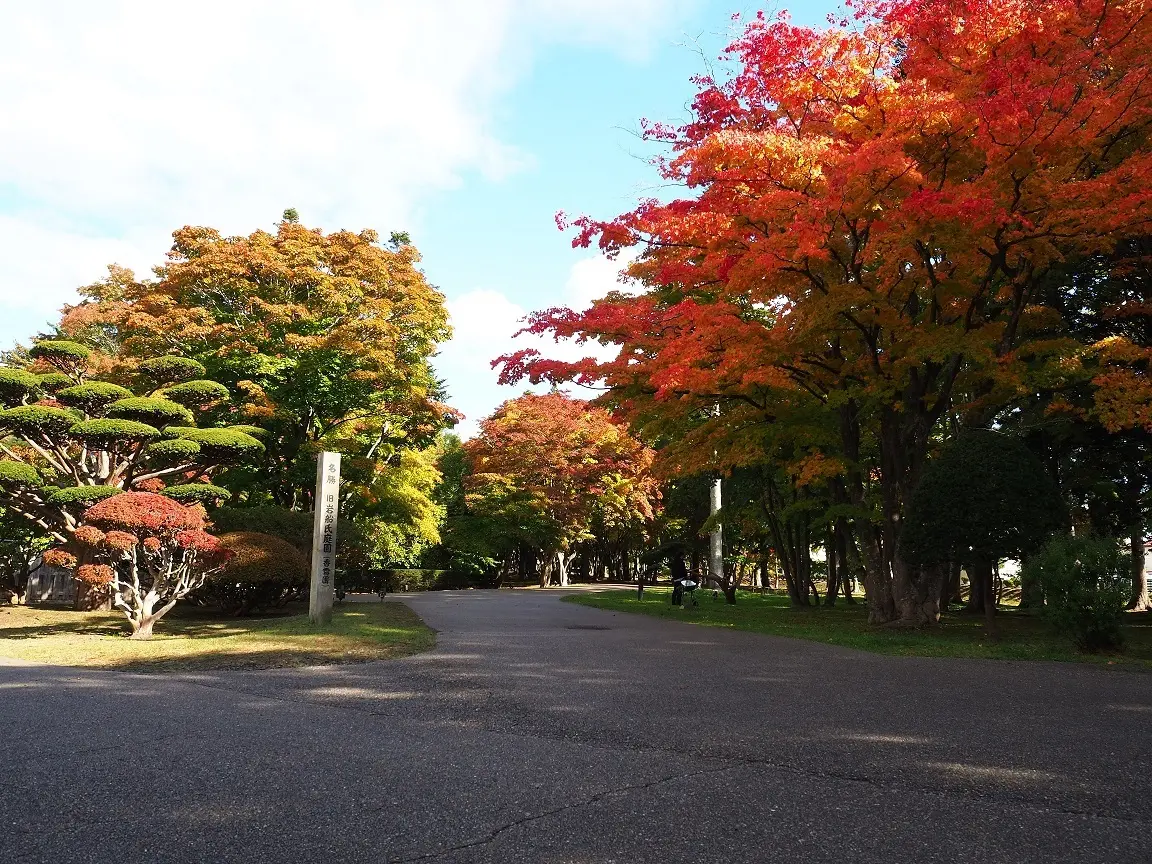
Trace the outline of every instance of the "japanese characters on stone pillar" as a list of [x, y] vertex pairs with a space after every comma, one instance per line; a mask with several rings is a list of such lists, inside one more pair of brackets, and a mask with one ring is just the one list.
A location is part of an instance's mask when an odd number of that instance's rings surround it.
[[336, 540], [340, 479], [340, 454], [325, 451], [319, 455], [317, 465], [309, 613], [310, 621], [317, 624], [329, 624], [332, 618], [336, 556]]

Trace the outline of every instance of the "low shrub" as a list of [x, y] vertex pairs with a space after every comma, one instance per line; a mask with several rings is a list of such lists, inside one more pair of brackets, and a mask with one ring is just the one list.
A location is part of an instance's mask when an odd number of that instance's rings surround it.
[[1045, 600], [1044, 615], [1057, 631], [1072, 640], [1080, 650], [1091, 653], [1121, 648], [1124, 641], [1122, 625], [1125, 605], [1131, 592], [1130, 562], [1115, 540], [1110, 538], [1058, 536], [1024, 564], [1024, 579], [1034, 579], [1041, 587]]
[[238, 615], [245, 615], [258, 610], [278, 607], [307, 590], [309, 576], [308, 565], [302, 553], [289, 543], [279, 537], [257, 532], [230, 532], [218, 537], [220, 547], [229, 557], [221, 571], [212, 575], [196, 593], [195, 601]]
[[496, 587], [496, 577], [468, 573], [454, 570], [414, 569], [392, 569], [377, 571], [376, 578], [382, 582], [389, 592], [412, 592], [442, 590], [459, 590], [473, 588], [489, 588]]

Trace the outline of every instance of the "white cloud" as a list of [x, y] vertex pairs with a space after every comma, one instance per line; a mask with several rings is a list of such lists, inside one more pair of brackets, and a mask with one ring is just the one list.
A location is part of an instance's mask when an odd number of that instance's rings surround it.
[[[408, 226], [419, 202], [431, 191], [455, 187], [472, 170], [497, 180], [529, 163], [532, 157], [501, 140], [493, 124], [494, 107], [545, 44], [558, 41], [592, 43], [639, 57], [692, 0], [384, 0], [206, 0], [190, 5], [142, 0], [0, 3], [0, 213], [6, 214], [0, 250], [0, 311], [22, 308], [44, 316], [75, 297], [74, 286], [98, 279], [109, 260], [143, 269], [161, 260], [170, 230], [184, 224], [210, 224], [233, 233], [272, 223], [285, 206], [297, 207], [309, 223], [329, 227]], [[7, 314], [0, 322], [0, 343], [26, 336]]]
[[[523, 320], [529, 311], [508, 299], [502, 292], [489, 289], [476, 289], [449, 301], [448, 306], [454, 332], [454, 338], [443, 347], [435, 362], [437, 372], [449, 382], [449, 402], [465, 414], [466, 419], [455, 431], [463, 437], [468, 438], [477, 431], [479, 420], [491, 413], [500, 403], [525, 391], [547, 392], [549, 385], [530, 386], [527, 382], [509, 386], [498, 385], [498, 371], [491, 369], [491, 361], [501, 355], [525, 348], [534, 348], [549, 358], [572, 361], [591, 356], [601, 360], [611, 359], [616, 349], [593, 343], [577, 344], [571, 341], [556, 342], [552, 338], [527, 334], [513, 337], [524, 325]], [[627, 262], [623, 260], [611, 261], [600, 255], [579, 260], [572, 267], [562, 293], [555, 302], [581, 311], [611, 291], [632, 291], [635, 287], [619, 281], [620, 270]], [[561, 388], [575, 396], [591, 397], [594, 391], [573, 385]]]

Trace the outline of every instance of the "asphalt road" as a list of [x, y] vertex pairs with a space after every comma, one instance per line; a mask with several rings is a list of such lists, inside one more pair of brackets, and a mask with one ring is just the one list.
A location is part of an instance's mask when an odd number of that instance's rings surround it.
[[0, 862], [245, 862], [662, 862], [1147, 862], [1152, 860], [1152, 676], [1072, 665], [879, 657], [837, 648], [581, 608], [540, 592], [449, 592], [403, 598], [440, 632], [437, 650], [407, 660], [342, 667], [186, 676], [134, 675], [24, 666], [0, 666], [0, 821]]

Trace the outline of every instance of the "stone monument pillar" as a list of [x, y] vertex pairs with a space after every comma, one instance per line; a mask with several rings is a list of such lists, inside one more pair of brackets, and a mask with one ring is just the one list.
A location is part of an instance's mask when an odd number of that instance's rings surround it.
[[326, 451], [319, 455], [317, 463], [316, 489], [314, 503], [314, 519], [311, 578], [309, 602], [309, 618], [312, 623], [326, 625], [331, 622], [333, 610], [336, 551], [336, 537], [339, 501], [340, 473], [340, 454]]

